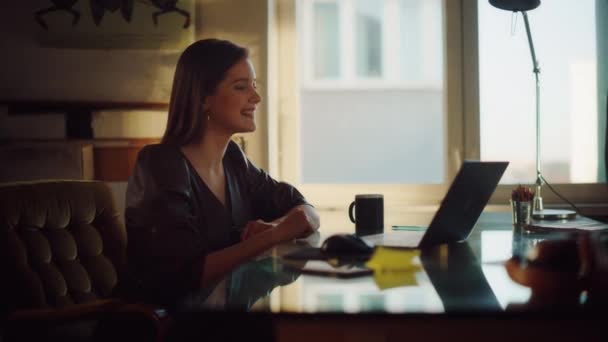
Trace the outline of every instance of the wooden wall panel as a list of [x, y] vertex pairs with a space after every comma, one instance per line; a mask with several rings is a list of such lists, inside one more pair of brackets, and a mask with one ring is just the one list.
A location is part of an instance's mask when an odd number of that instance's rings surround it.
[[135, 164], [138, 152], [146, 145], [160, 142], [160, 138], [147, 138], [143, 139], [131, 139], [109, 140], [94, 140], [94, 155], [95, 179], [104, 181], [115, 182], [122, 182], [127, 181], [132, 171]]

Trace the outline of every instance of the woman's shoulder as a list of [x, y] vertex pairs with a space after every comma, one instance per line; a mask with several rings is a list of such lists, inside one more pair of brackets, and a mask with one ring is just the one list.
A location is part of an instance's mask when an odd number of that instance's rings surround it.
[[182, 156], [178, 146], [167, 144], [157, 143], [159, 144], [150, 144], [143, 147], [139, 152], [140, 157], [143, 156], [149, 158], [164, 158], [177, 159]]
[[228, 145], [226, 152], [226, 157], [233, 163], [238, 167], [248, 168], [250, 162], [246, 156], [244, 152], [237, 143], [231, 140]]
[[184, 158], [179, 148], [179, 147], [167, 144], [151, 144], [143, 147], [138, 154], [138, 163], [143, 163], [144, 165], [156, 168], [172, 168], [178, 165], [184, 164]]
[[187, 164], [185, 159], [179, 148], [179, 147], [167, 144], [151, 144], [142, 148], [138, 154], [137, 162], [135, 171], [146, 178], [151, 180], [155, 183], [166, 186], [173, 187], [178, 184], [187, 184], [189, 172], [187, 168]]

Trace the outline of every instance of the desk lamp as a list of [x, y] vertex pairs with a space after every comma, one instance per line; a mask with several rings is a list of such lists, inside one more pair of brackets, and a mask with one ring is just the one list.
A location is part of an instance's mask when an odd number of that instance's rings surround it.
[[536, 86], [535, 97], [536, 103], [536, 189], [533, 204], [533, 217], [536, 219], [546, 220], [573, 219], [576, 217], [576, 212], [569, 210], [556, 210], [544, 209], [543, 202], [541, 195], [541, 188], [546, 182], [541, 172], [540, 149], [540, 78], [539, 80], [540, 68], [536, 56], [531, 34], [527, 11], [537, 8], [540, 4], [540, 0], [489, 0], [489, 3], [493, 6], [503, 10], [507, 10], [515, 12], [521, 12], [523, 17], [533, 65], [533, 72], [535, 76]]

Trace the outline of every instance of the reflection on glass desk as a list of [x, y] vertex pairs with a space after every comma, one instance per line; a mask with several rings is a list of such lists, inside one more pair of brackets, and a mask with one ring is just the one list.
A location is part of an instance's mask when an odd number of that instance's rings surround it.
[[181, 307], [188, 311], [221, 310], [274, 313], [373, 313], [406, 314], [476, 313], [481, 312], [499, 313], [515, 309], [523, 311], [531, 296], [530, 288], [518, 284], [509, 277], [504, 265], [512, 256], [525, 256], [531, 248], [544, 239], [560, 239], [568, 236], [563, 234], [532, 234], [512, 225], [509, 213], [483, 213], [467, 242], [455, 243], [421, 251], [418, 261], [421, 267], [409, 274], [407, 282], [400, 286], [382, 289], [372, 276], [343, 279], [299, 273], [291, 261], [284, 260], [280, 256], [303, 246], [319, 246], [325, 237], [318, 234], [306, 240], [280, 246], [255, 260], [241, 266], [220, 282], [188, 298]]

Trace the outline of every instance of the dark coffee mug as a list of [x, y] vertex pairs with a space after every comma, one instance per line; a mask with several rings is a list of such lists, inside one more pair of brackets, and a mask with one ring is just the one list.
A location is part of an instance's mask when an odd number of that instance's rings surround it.
[[[360, 194], [355, 196], [355, 201], [352, 202], [349, 207], [349, 215], [350, 219], [355, 225], [355, 231], [357, 236], [362, 236], [383, 233], [384, 223], [383, 195], [379, 194]], [[355, 212], [353, 216], [353, 208]]]

